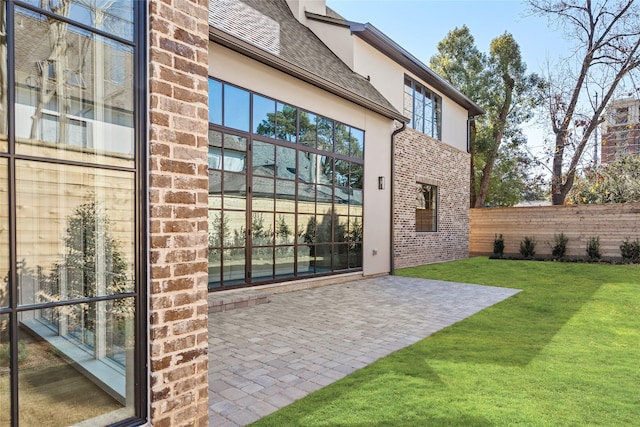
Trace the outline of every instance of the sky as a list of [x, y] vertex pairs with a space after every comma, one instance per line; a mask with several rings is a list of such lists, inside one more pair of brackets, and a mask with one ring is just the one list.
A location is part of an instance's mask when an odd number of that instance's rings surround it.
[[529, 12], [525, 3], [518, 0], [327, 0], [326, 4], [348, 20], [365, 23], [369, 22], [425, 63], [437, 52], [437, 45], [453, 28], [467, 25], [475, 39], [477, 47], [484, 52], [488, 52], [491, 40], [506, 32], [510, 32], [521, 47], [521, 52], [530, 72], [541, 73], [546, 67], [547, 61], [556, 62], [571, 51], [569, 44], [561, 32], [552, 25], [548, 25], [546, 18], [533, 15]]
[[[363, 23], [369, 22], [423, 62], [428, 65], [431, 57], [437, 53], [437, 45], [452, 29], [466, 25], [475, 39], [476, 45], [480, 51], [488, 53], [491, 40], [507, 32], [511, 33], [520, 47], [522, 56], [528, 71], [544, 75], [546, 69], [570, 55], [572, 51], [571, 45], [561, 31], [553, 25], [549, 25], [546, 18], [533, 15], [524, 2], [517, 0], [326, 0], [326, 4], [348, 20]], [[534, 153], [542, 152], [544, 133], [540, 126], [534, 123], [528, 123], [523, 129], [529, 140], [528, 146]]]

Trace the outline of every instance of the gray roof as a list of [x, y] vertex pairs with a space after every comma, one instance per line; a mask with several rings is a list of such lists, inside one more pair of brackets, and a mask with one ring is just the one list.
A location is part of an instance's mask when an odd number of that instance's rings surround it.
[[[325, 45], [317, 37], [312, 31], [303, 25], [294, 17], [285, 0], [209, 0], [209, 24], [212, 29], [210, 36], [212, 40], [253, 57], [272, 66], [277, 65], [281, 70], [391, 118], [401, 121], [408, 121], [393, 106], [366, 78], [354, 72], [344, 63]], [[260, 52], [255, 51], [256, 47]]]

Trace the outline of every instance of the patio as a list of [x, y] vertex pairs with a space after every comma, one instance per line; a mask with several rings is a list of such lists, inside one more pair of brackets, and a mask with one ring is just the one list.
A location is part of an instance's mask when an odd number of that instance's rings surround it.
[[255, 421], [397, 350], [405, 347], [509, 297], [519, 291], [512, 289], [393, 276], [385, 276], [269, 296], [269, 303], [209, 314], [209, 419], [212, 426], [243, 426]]

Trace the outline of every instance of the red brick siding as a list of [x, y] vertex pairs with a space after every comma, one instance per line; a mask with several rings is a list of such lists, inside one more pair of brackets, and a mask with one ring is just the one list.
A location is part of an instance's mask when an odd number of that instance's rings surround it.
[[207, 202], [208, 190], [207, 163], [208, 97], [207, 93], [208, 47], [208, 0], [150, 0], [149, 5], [149, 110], [150, 261], [150, 416], [153, 426], [208, 426], [208, 420], [207, 237]]

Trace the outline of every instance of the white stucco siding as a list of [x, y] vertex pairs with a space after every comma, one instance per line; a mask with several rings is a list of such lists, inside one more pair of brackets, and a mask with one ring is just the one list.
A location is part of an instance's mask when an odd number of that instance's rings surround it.
[[358, 37], [352, 36], [354, 43], [354, 71], [366, 77], [369, 76], [371, 82], [376, 89], [401, 113], [403, 112], [403, 94], [404, 76], [406, 72], [404, 68]]
[[[390, 162], [390, 141], [394, 121], [353, 103], [219, 45], [211, 43], [209, 47], [209, 72], [210, 76], [241, 87], [364, 130], [365, 134], [365, 181], [363, 223], [364, 227], [363, 252], [363, 274], [370, 275], [389, 272], [390, 246]], [[385, 190], [378, 190], [378, 176], [385, 176]]]
[[468, 111], [464, 108], [450, 99], [448, 98], [442, 97], [442, 142], [447, 144], [462, 151], [467, 151], [467, 125]]
[[312, 30], [317, 37], [344, 63], [351, 69], [355, 71], [354, 64], [354, 44], [353, 38], [350, 33], [350, 29], [347, 27], [338, 26], [312, 20], [303, 17], [302, 23]]
[[463, 151], [467, 151], [467, 110], [429, 85], [397, 63], [358, 37], [354, 37], [354, 70], [358, 73], [369, 77], [372, 84], [399, 112], [404, 113], [404, 76], [407, 75], [425, 86], [442, 98], [442, 142]]

